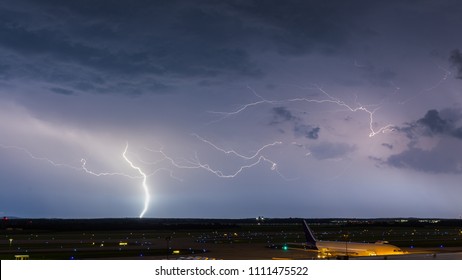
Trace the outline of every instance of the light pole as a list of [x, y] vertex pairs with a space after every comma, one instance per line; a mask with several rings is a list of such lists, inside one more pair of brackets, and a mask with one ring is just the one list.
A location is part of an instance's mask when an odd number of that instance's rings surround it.
[[166, 242], [167, 250], [167, 260], [169, 259], [169, 255], [170, 245], [171, 236], [169, 236], [165, 238]]
[[344, 234], [345, 242], [345, 247], [346, 259], [348, 259], [348, 242], [347, 237], [348, 239], [348, 234]]

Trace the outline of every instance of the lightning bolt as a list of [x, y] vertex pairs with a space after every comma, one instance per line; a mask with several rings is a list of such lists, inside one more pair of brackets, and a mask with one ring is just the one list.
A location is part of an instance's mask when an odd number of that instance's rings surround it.
[[263, 146], [257, 150], [253, 155], [244, 155], [233, 150], [226, 150], [207, 140], [194, 133], [193, 132], [192, 136], [216, 150], [227, 155], [233, 155], [246, 161], [253, 161], [251, 163], [236, 167], [235, 171], [227, 172], [214, 168], [209, 164], [201, 162], [196, 151], [194, 159], [190, 160], [183, 159], [180, 163], [165, 153], [163, 148], [156, 150], [145, 147], [144, 149], [150, 152], [160, 154], [162, 158], [152, 163], [155, 164], [165, 161], [169, 162], [172, 166], [178, 169], [202, 169], [211, 173], [221, 178], [233, 178], [237, 176], [242, 172], [261, 163], [265, 162], [270, 164], [270, 169], [286, 180], [294, 180], [290, 178], [287, 178], [278, 170], [276, 162], [262, 155], [261, 154], [264, 150], [274, 146], [282, 144], [282, 142], [277, 141]]
[[[215, 175], [220, 178], [233, 178], [237, 176], [245, 170], [256, 166], [265, 162], [269, 164], [271, 170], [277, 172], [284, 180], [293, 180], [285, 177], [280, 173], [276, 162], [262, 155], [263, 151], [274, 146], [283, 144], [279, 140], [262, 146], [254, 153], [250, 155], [245, 155], [233, 150], [226, 150], [198, 135], [194, 133], [192, 136], [216, 150], [226, 155], [231, 155], [251, 163], [236, 167], [235, 171], [227, 173], [201, 161], [196, 152], [193, 160], [188, 160], [184, 159], [179, 162], [167, 155], [163, 148], [156, 150], [147, 148], [143, 148], [150, 152], [155, 153], [160, 155], [160, 159], [150, 162], [137, 159], [144, 164], [157, 165], [166, 162], [178, 169], [202, 169]], [[44, 161], [56, 167], [64, 167], [72, 169], [76, 171], [82, 171], [86, 174], [98, 177], [105, 176], [121, 176], [133, 179], [142, 179], [142, 186], [145, 196], [143, 209], [138, 217], [143, 218], [149, 207], [151, 197], [147, 183], [147, 179], [160, 171], [169, 171], [170, 177], [181, 181], [182, 180], [174, 176], [172, 170], [164, 167], [157, 168], [149, 174], [145, 173], [140, 167], [135, 165], [127, 156], [129, 144], [127, 143], [123, 151], [122, 156], [132, 169], [136, 170], [140, 176], [135, 176], [120, 172], [97, 172], [93, 171], [88, 168], [86, 159], [81, 158], [81, 166], [74, 166], [69, 164], [59, 163], [45, 157], [36, 156], [26, 148], [16, 146], [12, 146], [0, 144], [0, 147], [4, 149], [14, 149], [25, 153], [31, 158], [35, 160]]]
[[250, 164], [241, 166], [233, 173], [229, 173], [227, 174], [220, 170], [215, 169], [211, 168], [209, 164], [202, 164], [196, 154], [196, 163], [198, 167], [206, 170], [212, 173], [221, 178], [233, 178], [240, 174], [244, 170], [255, 166], [262, 162], [266, 162], [270, 163], [272, 171], [276, 171], [278, 174], [282, 176], [282, 175], [277, 169], [277, 163], [263, 156], [259, 156], [257, 161], [254, 162]]
[[220, 148], [211, 142], [205, 139], [194, 133], [192, 135], [201, 141], [211, 146], [215, 149], [226, 154], [233, 154], [236, 156], [246, 160], [250, 160], [255, 158], [256, 157], [265, 149], [269, 147], [282, 144], [282, 142], [278, 141], [276, 141], [270, 144], [265, 145], [261, 148], [257, 150], [257, 151], [254, 155], [250, 156], [245, 156], [236, 152], [237, 151], [231, 150], [225, 150]]
[[140, 175], [141, 175], [143, 179], [142, 181], [142, 185], [145, 195], [144, 207], [140, 215], [139, 214], [139, 218], [142, 218], [146, 212], [148, 208], [150, 200], [150, 196], [149, 189], [147, 185], [147, 175], [142, 171], [140, 167], [135, 166], [128, 158], [126, 155], [127, 153], [128, 147], [128, 143], [127, 143], [124, 151], [122, 154], [123, 157], [133, 169], [137, 170]]
[[234, 173], [229, 173], [227, 174], [220, 170], [212, 168], [209, 164], [203, 164], [196, 153], [195, 159], [195, 163], [198, 167], [206, 170], [212, 173], [221, 178], [234, 178], [246, 169], [251, 168], [263, 162], [268, 162], [271, 166], [271, 170], [274, 171], [285, 180], [294, 180], [285, 177], [282, 173], [280, 173], [277, 167], [277, 163], [271, 160], [264, 156], [260, 155], [264, 149], [274, 146], [282, 144], [279, 140], [269, 144], [264, 145], [253, 154], [249, 156], [243, 155], [239, 153], [234, 150], [226, 150], [219, 147], [210, 141], [205, 139], [194, 133], [191, 135], [195, 137], [199, 140], [209, 145], [218, 151], [228, 155], [231, 154], [244, 160], [248, 161], [258, 159], [252, 163], [238, 167]]
[[131, 179], [135, 179], [142, 178], [141, 176], [132, 176], [124, 173], [116, 172], [101, 172], [97, 173], [88, 169], [86, 166], [86, 161], [85, 159], [81, 159], [81, 163], [82, 163], [80, 170], [82, 170], [88, 174], [99, 177], [102, 176], [121, 176], [126, 177]]
[[433, 85], [427, 88], [422, 89], [421, 91], [404, 100], [400, 101], [399, 104], [403, 105], [416, 98], [422, 95], [424, 95], [434, 90], [440, 86], [442, 84], [448, 80], [448, 79], [452, 74], [452, 72], [448, 70], [441, 66], [438, 66], [438, 69], [444, 72], [443, 76]]
[[6, 145], [0, 144], [0, 147], [4, 149], [10, 149], [17, 150], [23, 152], [29, 156], [31, 158], [35, 160], [44, 161], [56, 167], [64, 167], [76, 170], [81, 170], [81, 168], [77, 167], [67, 164], [62, 163], [58, 163], [48, 158], [44, 157], [40, 157], [36, 156], [27, 149], [22, 147], [10, 145]]
[[332, 96], [320, 87], [315, 85], [318, 90], [328, 97], [328, 99], [320, 100], [304, 98], [296, 98], [287, 100], [290, 102], [294, 102], [303, 101], [311, 103], [333, 103], [346, 108], [347, 109], [352, 112], [362, 111], [367, 113], [369, 116], [369, 128], [370, 130], [369, 137], [372, 137], [380, 133], [388, 132], [393, 130], [393, 125], [391, 124], [381, 127], [375, 131], [373, 126], [374, 120], [373, 115], [381, 107], [378, 107], [371, 111], [364, 106], [359, 104], [358, 103], [359, 107], [353, 107], [347, 104], [343, 101], [339, 99]]
[[[147, 177], [145, 173], [138, 167], [133, 164], [126, 156], [128, 148], [128, 142], [122, 155], [123, 157], [129, 164], [133, 169], [137, 170], [140, 176], [132, 176], [124, 173], [118, 172], [100, 172], [98, 173], [90, 170], [86, 167], [86, 163], [87, 163], [85, 159], [81, 159], [81, 167], [73, 166], [68, 164], [60, 163], [54, 161], [46, 157], [40, 157], [35, 155], [27, 149], [22, 147], [10, 145], [6, 145], [0, 144], [0, 147], [4, 149], [10, 149], [17, 150], [23, 152], [28, 155], [32, 159], [46, 162], [51, 165], [57, 167], [63, 167], [72, 169], [76, 171], [82, 171], [93, 176], [98, 176], [96, 177], [105, 176], [121, 176], [126, 177], [132, 179], [136, 179], [143, 178], [142, 184], [145, 194], [145, 199], [143, 211], [141, 212], [140, 217], [141, 218], [143, 217], [148, 208], [150, 196], [147, 184]], [[163, 169], [159, 169], [152, 173], [153, 175]]]
[[320, 87], [314, 84], [314, 88], [321, 92], [321, 93], [327, 97], [327, 99], [313, 99], [302, 97], [290, 99], [282, 100], [272, 100], [264, 99], [261, 95], [257, 94], [254, 90], [249, 87], [253, 94], [257, 96], [261, 100], [243, 105], [236, 110], [235, 111], [227, 112], [209, 111], [209, 113], [218, 114], [223, 116], [222, 118], [215, 121], [216, 122], [220, 121], [231, 116], [236, 115], [251, 107], [266, 103], [267, 104], [281, 104], [289, 102], [304, 102], [321, 104], [326, 103], [336, 104], [337, 105], [343, 107], [352, 112], [356, 112], [361, 111], [366, 112], [369, 116], [369, 131], [370, 129], [369, 137], [372, 137], [378, 134], [387, 132], [392, 131], [394, 126], [391, 124], [386, 125], [378, 129], [374, 129], [374, 113], [381, 107], [378, 107], [372, 110], [360, 104], [359, 103], [357, 107], [351, 106], [339, 99], [334, 97]]

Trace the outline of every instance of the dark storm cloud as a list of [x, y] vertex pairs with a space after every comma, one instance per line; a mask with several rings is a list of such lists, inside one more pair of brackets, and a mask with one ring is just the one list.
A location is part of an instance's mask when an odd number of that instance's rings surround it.
[[[424, 117], [418, 120], [398, 129], [399, 132], [405, 133], [410, 140], [407, 149], [400, 153], [391, 156], [380, 163], [399, 168], [408, 168], [423, 172], [436, 173], [458, 173], [462, 172], [462, 122], [462, 110], [454, 108], [447, 108], [439, 111], [434, 109], [427, 111]], [[432, 137], [441, 137], [434, 146], [424, 149], [418, 146], [422, 137]]]
[[[231, 76], [259, 78], [265, 72], [253, 59], [254, 54], [264, 52], [276, 52], [280, 54], [299, 55], [311, 52], [331, 53], [344, 48], [348, 43], [352, 34], [362, 34], [364, 27], [356, 18], [372, 7], [367, 1], [355, 1], [349, 4], [342, 1], [238, 1], [132, 1], [125, 0], [107, 1], [59, 1], [51, 0], [39, 1], [19, 0], [7, 6], [0, 4], [0, 48], [4, 50], [0, 58], [11, 55], [22, 58], [15, 61], [14, 69], [4, 69], [28, 74], [24, 76], [40, 78], [39, 74], [24, 61], [33, 61], [36, 67], [59, 72], [69, 65], [79, 66], [81, 75], [90, 73], [105, 76], [107, 80], [132, 79], [140, 92], [144, 86], [152, 85], [152, 91], [163, 91], [167, 86], [160, 78], [205, 77], [218, 79]], [[85, 79], [85, 90], [104, 93], [106, 88]], [[83, 87], [76, 81], [62, 82], [78, 91]], [[149, 77], [138, 83], [139, 76]], [[354, 11], [354, 16], [347, 11]]]
[[424, 117], [418, 120], [417, 124], [424, 128], [424, 133], [431, 136], [440, 134], [462, 139], [461, 130], [462, 132], [462, 126], [457, 127], [460, 120], [462, 120], [462, 115], [460, 110], [454, 109], [444, 109], [441, 113], [436, 110], [429, 110]]
[[278, 124], [283, 122], [294, 121], [298, 120], [298, 118], [294, 117], [290, 110], [284, 107], [274, 107], [273, 109], [272, 107], [273, 118], [272, 122], [269, 124]]
[[45, 28], [36, 29], [23, 23], [17, 22], [13, 17], [3, 17], [0, 23], [0, 36], [5, 39], [0, 41], [0, 46], [22, 56], [34, 58], [38, 56], [47, 56], [51, 59], [63, 62], [75, 63], [106, 71], [118, 73], [128, 73], [135, 74], [147, 72], [150, 73], [159, 73], [162, 71], [151, 64], [150, 65], [147, 53], [137, 52], [128, 53], [120, 50], [112, 50], [101, 47], [90, 46], [84, 42], [80, 42], [72, 39], [70, 34], [62, 30], [47, 29]]
[[[320, 127], [308, 124], [304, 124], [302, 119], [294, 115], [291, 111], [284, 107], [273, 107], [272, 112], [273, 118], [269, 125], [277, 125], [285, 123], [291, 123], [293, 132], [296, 137], [303, 137], [314, 140], [319, 139]], [[280, 132], [284, 132], [281, 129]]]
[[395, 127], [397, 131], [405, 133], [409, 139], [415, 140], [422, 136], [427, 136], [431, 137], [440, 135], [441, 136], [456, 137], [454, 138], [462, 139], [462, 110], [455, 108], [447, 108], [439, 111], [435, 109], [428, 110], [424, 117], [416, 121], [409, 123], [402, 127]]
[[461, 79], [462, 79], [462, 54], [459, 49], [456, 49], [451, 52], [449, 59], [449, 60], [452, 64], [457, 70], [456, 78]]
[[[230, 75], [258, 77], [263, 73], [251, 61], [247, 51], [238, 44], [232, 43], [236, 36], [230, 34], [239, 33], [239, 21], [220, 9], [219, 5], [213, 7], [189, 5], [187, 1], [179, 1], [177, 6], [158, 1], [113, 1], [109, 2], [97, 1], [81, 2], [77, 5], [71, 2], [51, 1], [43, 1], [39, 5], [32, 1], [21, 1], [13, 8], [0, 7], [0, 29], [2, 56], [19, 57], [14, 63], [16, 72], [23, 72], [30, 78], [43, 80], [39, 73], [28, 67], [27, 61], [34, 61], [34, 65], [48, 72], [65, 70], [69, 65], [80, 67], [77, 77], [88, 73], [102, 75], [109, 79], [129, 79], [135, 82], [144, 77], [144, 83], [136, 84], [140, 91], [145, 85], [154, 90], [164, 89], [163, 83], [157, 79], [164, 77], [215, 77], [223, 75]], [[86, 90], [104, 93], [105, 89], [89, 80], [84, 80]]]
[[462, 173], [462, 162], [461, 160], [462, 154], [460, 150], [456, 150], [448, 149], [441, 145], [439, 145], [431, 150], [424, 150], [414, 147], [411, 148], [399, 154], [390, 156], [385, 162], [388, 165], [399, 168], [408, 168], [423, 172], [432, 173]]
[[323, 142], [316, 145], [311, 146], [309, 149], [311, 153], [315, 158], [319, 160], [332, 159], [341, 159], [345, 157], [352, 152], [356, 150], [356, 146], [343, 143], [339, 143]]
[[416, 123], [421, 125], [427, 129], [427, 133], [431, 135], [441, 133], [446, 133], [447, 130], [449, 130], [449, 125], [447, 121], [442, 119], [441, 118], [438, 111], [436, 110], [429, 110], [424, 117], [417, 121], [418, 122]]
[[306, 138], [315, 140], [319, 138], [320, 127], [314, 127], [310, 125], [298, 124], [296, 124], [294, 128], [294, 132], [295, 136], [302, 136]]
[[386, 143], [382, 143], [382, 147], [383, 146], [391, 150], [392, 148], [393, 150], [393, 145], [391, 144]]
[[354, 33], [360, 36], [367, 36], [366, 28], [358, 21], [356, 16], [363, 14], [369, 10], [372, 6], [366, 1], [355, 1], [347, 3], [344, 1], [322, 1], [318, 0], [306, 1], [298, 1], [257, 0], [253, 1], [229, 1], [229, 5], [235, 9], [245, 18], [249, 18], [258, 19], [259, 28], [262, 33], [258, 38], [263, 34], [265, 41], [270, 41], [279, 53], [291, 55], [300, 55], [308, 52], [317, 51], [325, 53], [330, 53], [335, 52], [349, 44], [350, 36]]

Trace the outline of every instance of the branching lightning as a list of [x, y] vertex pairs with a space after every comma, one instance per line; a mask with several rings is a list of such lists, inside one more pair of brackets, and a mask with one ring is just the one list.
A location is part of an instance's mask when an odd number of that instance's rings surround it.
[[282, 101], [277, 101], [267, 100], [265, 99], [250, 87], [248, 86], [246, 87], [260, 100], [255, 102], [249, 103], [242, 106], [237, 110], [233, 112], [225, 112], [213, 111], [209, 111], [209, 113], [222, 115], [223, 117], [220, 119], [210, 122], [209, 124], [215, 123], [225, 119], [226, 118], [232, 115], [235, 115], [251, 107], [266, 103], [271, 104], [277, 103]]
[[[145, 194], [145, 201], [143, 210], [140, 215], [140, 218], [143, 217], [148, 207], [150, 199], [149, 191], [146, 183], [147, 177], [143, 171], [138, 167], [134, 166], [132, 162], [128, 159], [126, 155], [128, 147], [128, 143], [122, 155], [132, 168], [138, 171], [141, 176], [132, 176], [124, 173], [118, 172], [102, 172], [98, 173], [90, 170], [86, 167], [86, 163], [87, 163], [85, 159], [81, 159], [82, 166], [78, 167], [67, 164], [62, 163], [58, 163], [48, 158], [44, 157], [40, 157], [36, 156], [26, 148], [16, 146], [0, 144], [0, 147], [4, 149], [12, 149], [24, 152], [26, 154], [31, 158], [35, 160], [44, 161], [56, 167], [64, 167], [72, 169], [78, 171], [83, 171], [87, 174], [99, 177], [102, 176], [121, 176], [126, 177], [132, 179], [136, 179], [143, 178], [143, 184], [142, 184]], [[160, 170], [156, 170], [153, 174], [157, 172]]]
[[[178, 162], [164, 152], [163, 148], [156, 150], [145, 148], [147, 151], [161, 155], [161, 158], [155, 161], [149, 162], [138, 159], [141, 163], [152, 165], [157, 165], [163, 162], [167, 162], [174, 167], [178, 169], [203, 169], [221, 178], [234, 178], [246, 169], [253, 167], [263, 162], [268, 162], [271, 166], [271, 170], [276, 171], [280, 176], [284, 178], [281, 173], [277, 169], [277, 163], [260, 154], [264, 150], [273, 146], [283, 144], [277, 141], [270, 144], [265, 145], [259, 149], [253, 154], [249, 156], [241, 154], [233, 150], [226, 150], [219, 147], [210, 141], [203, 138], [196, 134], [192, 134], [196, 138], [217, 150], [225, 154], [231, 154], [241, 159], [248, 161], [254, 160], [251, 163], [238, 167], [236, 171], [230, 173], [226, 173], [220, 170], [212, 168], [209, 164], [205, 164], [201, 162], [196, 154], [195, 159], [191, 161], [185, 160]], [[121, 176], [133, 179], [138, 179], [142, 178], [142, 186], [145, 196], [143, 209], [139, 216], [141, 218], [144, 216], [148, 209], [151, 197], [147, 183], [147, 178], [155, 174], [160, 171], [169, 171], [170, 177], [181, 181], [181, 179], [174, 176], [172, 170], [164, 167], [158, 168], [148, 174], [143, 171], [140, 167], [135, 165], [127, 156], [128, 150], [128, 142], [123, 151], [122, 156], [127, 163], [141, 175], [139, 176], [133, 176], [125, 173], [117, 172], [95, 172], [87, 168], [85, 159], [81, 159], [81, 166], [78, 167], [66, 164], [57, 163], [47, 158], [34, 156], [31, 152], [24, 148], [13, 146], [0, 145], [0, 147], [7, 149], [16, 149], [24, 152], [33, 159], [45, 161], [57, 167], [65, 167], [73, 169], [77, 171], [83, 171], [87, 174], [98, 177], [103, 176]]]
[[44, 161], [56, 167], [64, 167], [76, 170], [81, 170], [81, 168], [77, 167], [67, 164], [62, 163], [58, 163], [48, 158], [44, 157], [40, 157], [36, 156], [28, 150], [26, 148], [15, 146], [10, 145], [6, 145], [0, 144], [0, 147], [4, 149], [12, 149], [21, 151], [28, 155], [31, 158], [35, 160]]
[[103, 172], [97, 173], [88, 169], [86, 166], [86, 161], [85, 159], [81, 159], [82, 167], [81, 165], [81, 170], [82, 170], [91, 175], [99, 177], [102, 176], [123, 176], [132, 179], [143, 178], [140, 176], [132, 176], [124, 173], [116, 172]]
[[245, 156], [236, 152], [237, 151], [231, 150], [225, 150], [218, 147], [216, 145], [194, 133], [192, 135], [201, 141], [211, 146], [215, 149], [226, 154], [233, 154], [236, 156], [246, 160], [250, 160], [255, 158], [265, 149], [269, 147], [282, 144], [282, 142], [278, 141], [276, 141], [270, 144], [265, 145], [257, 151], [254, 155], [250, 156]]
[[240, 173], [246, 169], [253, 167], [259, 164], [264, 161], [270, 163], [271, 167], [271, 170], [275, 171], [280, 175], [282, 176], [277, 169], [277, 165], [274, 161], [270, 160], [263, 156], [259, 156], [257, 161], [254, 162], [250, 164], [241, 166], [233, 173], [229, 173], [227, 174], [220, 170], [214, 169], [208, 164], [202, 164], [196, 154], [196, 163], [198, 167], [206, 170], [212, 173], [221, 178], [233, 178], [240, 174]]
[[439, 69], [444, 72], [443, 76], [433, 85], [429, 87], [423, 89], [419, 92], [406, 99], [399, 102], [399, 104], [405, 104], [421, 95], [427, 94], [427, 93], [432, 91], [439, 87], [442, 84], [448, 80], [448, 79], [452, 74], [452, 72], [444, 68], [445, 67], [438, 66], [438, 70]]
[[[280, 176], [284, 178], [281, 173], [277, 170], [277, 163], [260, 154], [264, 151], [264, 150], [283, 143], [277, 141], [263, 146], [257, 150], [253, 155], [244, 155], [232, 150], [226, 150], [219, 147], [210, 141], [203, 138], [196, 134], [193, 134], [194, 137], [218, 151], [228, 155], [233, 155], [243, 160], [252, 162], [239, 167], [234, 171], [229, 173], [213, 168], [208, 164], [202, 163], [196, 153], [194, 160], [184, 160], [178, 162], [164, 152], [163, 148], [156, 150], [145, 148], [147, 151], [161, 155], [161, 159], [152, 162], [149, 162], [139, 159], [140, 162], [151, 165], [157, 165], [163, 162], [167, 162], [174, 167], [178, 169], [203, 169], [221, 178], [234, 178], [246, 169], [251, 168], [263, 162], [269, 163], [272, 170], [277, 172]], [[135, 176], [120, 172], [96, 172], [87, 168], [87, 163], [86, 159], [81, 159], [81, 166], [79, 167], [66, 164], [58, 163], [45, 157], [38, 157], [25, 148], [14, 146], [0, 145], [3, 149], [13, 149], [21, 151], [25, 153], [31, 158], [37, 160], [44, 161], [56, 167], [66, 167], [78, 171], [82, 171], [90, 175], [99, 177], [102, 176], [121, 176], [133, 179], [142, 179], [142, 186], [145, 196], [143, 209], [139, 216], [141, 218], [144, 216], [148, 209], [151, 197], [147, 183], [147, 178], [162, 170], [169, 172], [171, 178], [181, 180], [173, 175], [173, 170], [164, 167], [158, 168], [148, 174], [143, 171], [140, 167], [135, 165], [127, 156], [128, 150], [128, 142], [123, 151], [122, 156], [132, 169], [136, 170], [140, 176]]]
[[259, 105], [264, 103], [269, 104], [281, 104], [289, 102], [304, 102], [321, 104], [326, 103], [336, 104], [337, 105], [343, 107], [352, 112], [356, 112], [361, 111], [366, 112], [369, 116], [369, 131], [370, 129], [369, 137], [372, 137], [380, 133], [384, 133], [393, 130], [393, 125], [389, 124], [378, 129], [374, 129], [374, 113], [380, 108], [378, 107], [372, 110], [367, 108], [359, 103], [357, 107], [351, 106], [339, 99], [334, 97], [328, 93], [319, 86], [315, 85], [315, 88], [328, 98], [326, 99], [312, 99], [303, 97], [283, 100], [268, 100], [257, 94], [253, 89], [249, 88], [260, 100], [256, 102], [250, 103], [243, 105], [236, 110], [231, 112], [226, 112], [208, 111], [211, 113], [222, 115], [223, 117], [216, 121], [219, 121], [234, 115], [236, 115], [251, 107]]
[[148, 151], [159, 154], [163, 157], [153, 163], [157, 164], [163, 161], [168, 161], [173, 166], [179, 169], [203, 169], [221, 178], [234, 178], [246, 169], [253, 167], [263, 162], [268, 162], [271, 166], [271, 170], [275, 171], [283, 178], [287, 180], [277, 169], [277, 163], [260, 154], [262, 153], [262, 151], [270, 147], [282, 144], [282, 142], [277, 141], [263, 146], [252, 155], [248, 156], [241, 154], [233, 150], [226, 150], [219, 147], [210, 141], [205, 139], [194, 133], [192, 135], [204, 143], [212, 147], [216, 150], [225, 154], [230, 155], [230, 154], [246, 161], [251, 161], [253, 162], [237, 167], [235, 171], [227, 173], [221, 170], [213, 168], [208, 164], [202, 163], [196, 152], [193, 160], [182, 160], [182, 162], [178, 162], [164, 152], [162, 148], [158, 150], [147, 148], [143, 148]]
[[205, 139], [194, 133], [192, 135], [204, 143], [209, 145], [218, 151], [228, 155], [231, 154], [246, 161], [255, 160], [254, 162], [238, 167], [234, 173], [225, 173], [220, 170], [212, 168], [209, 164], [203, 164], [196, 153], [194, 164], [198, 167], [206, 170], [212, 173], [221, 178], [234, 178], [246, 169], [251, 168], [263, 162], [268, 162], [271, 166], [271, 170], [277, 172], [283, 179], [287, 180], [291, 180], [282, 175], [277, 168], [277, 163], [273, 161], [262, 155], [261, 156], [262, 151], [270, 147], [282, 144], [279, 140], [269, 144], [264, 145], [253, 154], [249, 156], [243, 155], [239, 153], [234, 150], [226, 150], [219, 147], [210, 141]]
[[[88, 168], [86, 159], [81, 159], [81, 166], [74, 166], [67, 164], [58, 163], [47, 158], [34, 156], [31, 152], [24, 148], [13, 146], [0, 145], [0, 147], [7, 149], [15, 149], [23, 152], [33, 159], [47, 162], [53, 166], [70, 168], [77, 171], [81, 171], [93, 176], [121, 176], [133, 179], [142, 179], [142, 186], [144, 193], [144, 205], [139, 217], [142, 218], [147, 211], [150, 203], [151, 196], [147, 183], [148, 177], [152, 176], [160, 171], [165, 171], [169, 172], [171, 178], [182, 180], [174, 176], [173, 171], [165, 167], [167, 164], [176, 169], [202, 169], [220, 178], [234, 178], [246, 170], [264, 163], [269, 164], [271, 170], [274, 171], [285, 180], [292, 180], [285, 177], [279, 172], [277, 163], [263, 154], [266, 150], [282, 144], [279, 140], [262, 146], [254, 152], [250, 154], [242, 154], [233, 149], [224, 149], [215, 144], [211, 141], [193, 133], [191, 135], [204, 144], [221, 153], [227, 156], [232, 156], [244, 162], [233, 170], [226, 172], [215, 167], [208, 163], [202, 161], [196, 151], [193, 159], [182, 159], [179, 161], [168, 155], [162, 147], [156, 150], [148, 148], [143, 148], [147, 151], [157, 154], [158, 159], [154, 161], [147, 161], [137, 158], [137, 161], [145, 165], [156, 166], [156, 169], [146, 172], [140, 167], [136, 165], [128, 158], [128, 142], [122, 153], [123, 158], [139, 175], [135, 176], [120, 172], [97, 172], [93, 171]], [[325, 99], [297, 98], [282, 100], [269, 100], [264, 98], [249, 87], [252, 92], [259, 100], [254, 102], [243, 105], [236, 110], [231, 112], [211, 112], [223, 116], [223, 119], [236, 115], [252, 107], [264, 104], [280, 104], [290, 102], [304, 102], [321, 104], [328, 103], [343, 107], [352, 112], [362, 111], [368, 114], [369, 118], [369, 138], [392, 129], [392, 125], [387, 125], [377, 129], [374, 126], [374, 113], [381, 107], [374, 105], [376, 109], [370, 109], [372, 105], [364, 106], [356, 102], [357, 106], [352, 106], [337, 98], [331, 95], [321, 88], [316, 85], [316, 89], [320, 91], [326, 98]]]
[[297, 98], [287, 100], [291, 102], [303, 101], [311, 103], [333, 103], [346, 108], [350, 111], [353, 112], [361, 111], [366, 112], [369, 116], [369, 128], [370, 130], [369, 137], [372, 137], [380, 133], [384, 133], [393, 129], [393, 125], [391, 124], [381, 127], [377, 130], [374, 130], [373, 124], [374, 122], [373, 116], [375, 112], [380, 108], [378, 107], [371, 111], [364, 106], [360, 105], [357, 107], [352, 107], [341, 100], [332, 96], [320, 87], [316, 86], [318, 90], [328, 97], [330, 99], [320, 100], [311, 99], [303, 98]]

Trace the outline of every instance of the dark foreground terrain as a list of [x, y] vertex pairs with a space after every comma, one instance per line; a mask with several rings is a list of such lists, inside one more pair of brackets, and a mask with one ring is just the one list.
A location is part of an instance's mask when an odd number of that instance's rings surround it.
[[[0, 259], [15, 259], [15, 255], [33, 259], [192, 259], [311, 259], [316, 257], [316, 253], [304, 250], [302, 245], [305, 240], [302, 225], [302, 219], [151, 219], [144, 218], [116, 219], [8, 219], [4, 218], [1, 223], [0, 234]], [[462, 221], [442, 219], [400, 219], [308, 219], [309, 223], [318, 239], [325, 240], [364, 242], [386, 241], [416, 255], [405, 257], [411, 259], [422, 259], [443, 257], [462, 258]]]

